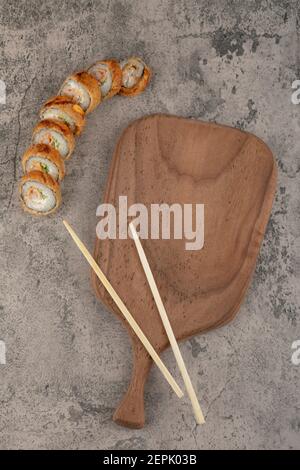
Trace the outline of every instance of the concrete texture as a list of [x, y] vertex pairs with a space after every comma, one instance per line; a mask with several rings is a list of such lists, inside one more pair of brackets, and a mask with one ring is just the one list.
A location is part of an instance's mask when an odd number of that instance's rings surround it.
[[[67, 1], [8, 0], [0, 2], [1, 79], [7, 84], [7, 104], [0, 106], [1, 132], [0, 339], [6, 341], [7, 365], [0, 365], [0, 444], [1, 449], [23, 448], [46, 449], [252, 449], [300, 449], [300, 367], [291, 363], [291, 343], [300, 338], [299, 311], [300, 289], [299, 157], [300, 107], [291, 103], [291, 83], [300, 76], [299, 1], [256, 0], [247, 2], [210, 0], [162, 1]], [[62, 226], [62, 218], [68, 218], [91, 250], [95, 241], [96, 207], [100, 201], [116, 139], [129, 122], [145, 114], [156, 112], [170, 113], [224, 123], [254, 132], [268, 143], [277, 158], [279, 170], [277, 197], [252, 283], [238, 317], [233, 323], [217, 331], [191, 339], [182, 344], [182, 351], [195, 382], [207, 421], [205, 426], [196, 428], [188, 400], [178, 401], [154, 367], [146, 391], [147, 426], [142, 430], [129, 430], [113, 424], [111, 416], [128, 383], [131, 369], [131, 353], [128, 338], [119, 322], [97, 302], [90, 286], [89, 269]], [[44, 219], [32, 218], [20, 210], [17, 192], [21, 155], [28, 145], [39, 108], [45, 99], [54, 94], [68, 73], [87, 66], [97, 59], [113, 56], [122, 58], [132, 54], [141, 55], [154, 70], [154, 78], [148, 91], [134, 100], [118, 97], [105, 103], [88, 118], [88, 126], [79, 140], [63, 185], [63, 207], [54, 217]], [[167, 350], [162, 357], [180, 381], [172, 354]]]

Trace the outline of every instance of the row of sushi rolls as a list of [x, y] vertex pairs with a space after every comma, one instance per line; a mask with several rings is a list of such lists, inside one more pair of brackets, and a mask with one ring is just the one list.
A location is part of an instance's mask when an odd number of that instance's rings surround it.
[[142, 92], [146, 87], [150, 79], [150, 70], [140, 58], [132, 57], [119, 63], [115, 60], [102, 60], [95, 63], [87, 70], [70, 75], [64, 82], [59, 91], [58, 95], [48, 100], [42, 107], [40, 113], [40, 121], [33, 130], [32, 145], [27, 149], [22, 158], [22, 166], [24, 174], [19, 185], [20, 196], [23, 207], [27, 212], [37, 215], [47, 215], [55, 211], [61, 203], [61, 194], [60, 183], [65, 175], [65, 161], [69, 159], [75, 147], [75, 137], [80, 135], [85, 125], [86, 115], [94, 110], [102, 101], [118, 94], [128, 96], [133, 96]]

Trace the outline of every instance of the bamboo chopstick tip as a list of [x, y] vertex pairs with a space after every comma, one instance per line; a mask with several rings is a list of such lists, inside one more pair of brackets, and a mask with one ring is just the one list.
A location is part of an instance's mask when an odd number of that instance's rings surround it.
[[67, 221], [63, 219], [62, 221], [64, 226], [66, 226], [64, 227], [68, 229], [69, 225]]
[[197, 420], [196, 421], [197, 426], [198, 425], [202, 425], [206, 423], [205, 419], [203, 418], [205, 417], [201, 418]]
[[76, 236], [76, 235], [74, 231], [70, 225], [66, 220], [64, 220], [62, 221], [66, 229], [69, 233], [74, 240], [74, 236]]

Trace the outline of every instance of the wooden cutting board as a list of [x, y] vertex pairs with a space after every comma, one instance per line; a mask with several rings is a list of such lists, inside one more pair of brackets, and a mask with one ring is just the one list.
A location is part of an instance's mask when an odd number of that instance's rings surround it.
[[[176, 336], [178, 340], [222, 326], [234, 318], [246, 293], [269, 217], [276, 187], [276, 165], [270, 149], [257, 137], [240, 130], [220, 125], [166, 115], [152, 115], [133, 122], [123, 133], [115, 149], [103, 202], [112, 203], [117, 209], [119, 195], [128, 196], [128, 205], [141, 202], [150, 209], [150, 203], [203, 203], [205, 207], [204, 247], [198, 251], [186, 251], [185, 240], [143, 240], [143, 245]], [[168, 341], [132, 240], [114, 240], [96, 241], [94, 257], [156, 350], [160, 352], [168, 346]], [[98, 297], [110, 311], [118, 315], [126, 327], [133, 346], [133, 372], [130, 385], [114, 416], [115, 421], [125, 426], [139, 428], [144, 425], [144, 387], [152, 360], [99, 282], [97, 277], [92, 273], [93, 285]]]

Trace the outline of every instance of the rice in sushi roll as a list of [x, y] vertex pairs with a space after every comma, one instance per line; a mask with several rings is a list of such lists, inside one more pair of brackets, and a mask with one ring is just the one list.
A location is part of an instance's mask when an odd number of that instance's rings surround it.
[[118, 93], [119, 93], [122, 83], [122, 72], [120, 66], [118, 62], [112, 59], [108, 60], [98, 61], [89, 68], [88, 71], [97, 81], [99, 85], [103, 99], [110, 98]]
[[60, 185], [49, 174], [34, 170], [28, 173], [21, 178], [19, 189], [20, 195], [24, 210], [35, 215], [47, 215], [55, 211], [59, 206], [61, 202], [61, 198]]
[[122, 62], [121, 61], [122, 77], [122, 84], [119, 94], [127, 96], [134, 96], [139, 94], [145, 89], [149, 82], [151, 75], [151, 71], [142, 60], [136, 57], [132, 57]]
[[101, 91], [99, 87], [98, 82], [95, 77], [91, 74], [84, 71], [72, 75], [67, 78], [63, 84], [60, 90], [59, 94], [61, 95], [70, 97], [74, 102], [81, 106], [84, 112], [88, 113], [92, 111], [100, 104], [101, 100]]
[[22, 158], [22, 165], [24, 173], [28, 173], [32, 171], [37, 170], [45, 173], [51, 176], [55, 181], [62, 180], [65, 174], [65, 167], [64, 162], [59, 152], [54, 148], [49, 145], [43, 144], [37, 144], [31, 146], [24, 154]]
[[40, 112], [40, 116], [42, 120], [46, 119], [57, 120], [66, 124], [70, 128], [74, 135], [80, 135], [82, 131], [85, 124], [85, 114], [81, 106], [73, 102], [71, 98], [67, 96], [62, 96], [61, 95], [51, 98], [45, 103]]
[[65, 123], [48, 119], [40, 122], [36, 125], [33, 131], [33, 144], [39, 144], [37, 143], [45, 144], [49, 145], [58, 151], [64, 160], [69, 159], [74, 149], [75, 145], [75, 141], [74, 136], [71, 130]]

